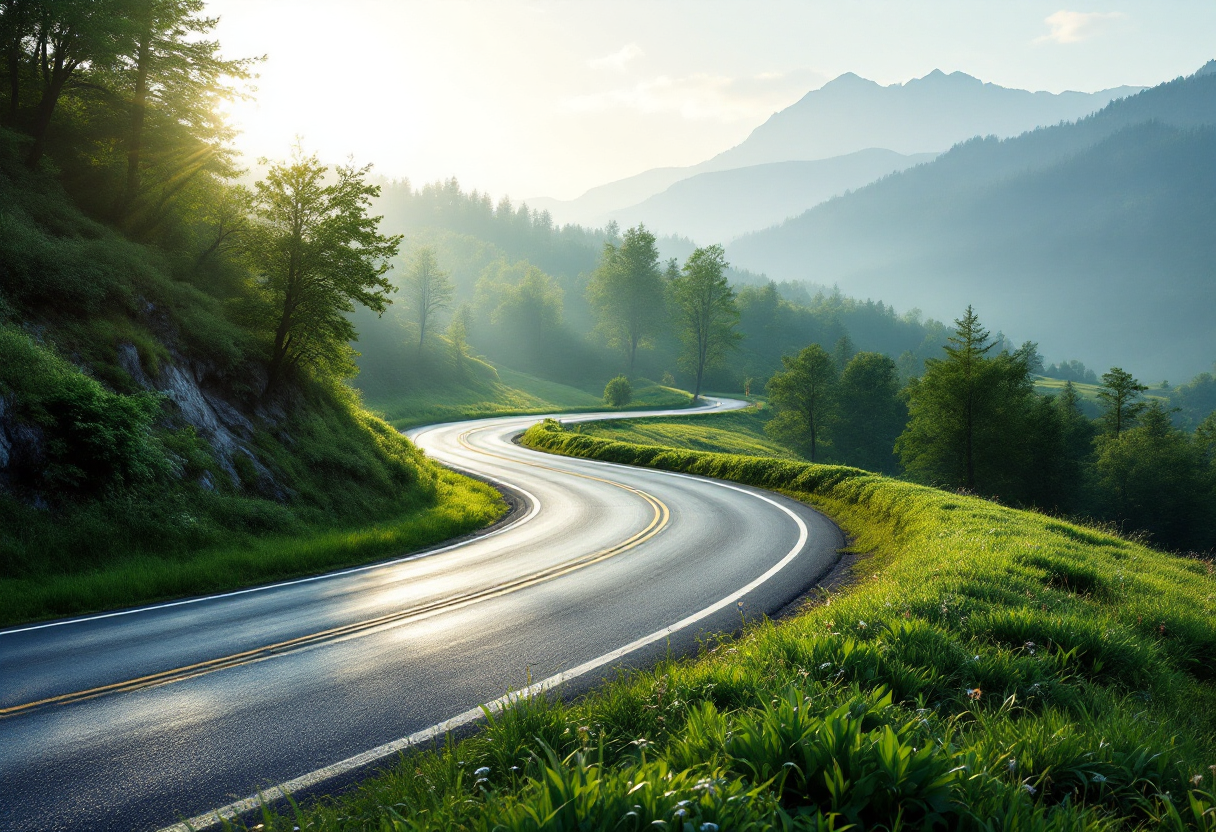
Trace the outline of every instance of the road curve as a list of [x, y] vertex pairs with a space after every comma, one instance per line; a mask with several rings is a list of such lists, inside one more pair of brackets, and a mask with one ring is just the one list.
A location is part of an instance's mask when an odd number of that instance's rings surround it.
[[[506, 486], [525, 499], [513, 520], [489, 534], [377, 565], [228, 594], [0, 631], [0, 830], [154, 830], [191, 817], [198, 826], [218, 807], [242, 808], [241, 800], [284, 783], [294, 793], [325, 789], [404, 747], [476, 717], [480, 705], [537, 684], [583, 691], [616, 666], [640, 666], [669, 651], [691, 650], [705, 632], [728, 630], [739, 623], [739, 602], [749, 615], [775, 611], [828, 571], [843, 540], [837, 526], [810, 508], [772, 493], [696, 477], [539, 454], [511, 443], [511, 438], [540, 417], [510, 417], [440, 425], [413, 431], [413, 439], [434, 459]], [[708, 410], [739, 406], [729, 400], [711, 402]]]

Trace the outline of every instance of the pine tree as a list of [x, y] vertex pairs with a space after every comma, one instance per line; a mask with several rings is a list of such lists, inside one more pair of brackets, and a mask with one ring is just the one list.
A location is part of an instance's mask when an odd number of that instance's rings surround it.
[[1112, 367], [1110, 371], [1102, 375], [1102, 385], [1097, 394], [1105, 409], [1102, 420], [1108, 434], [1116, 438], [1120, 437], [1123, 431], [1133, 426], [1147, 405], [1140, 400], [1140, 395], [1148, 389], [1130, 374], [1118, 367]]

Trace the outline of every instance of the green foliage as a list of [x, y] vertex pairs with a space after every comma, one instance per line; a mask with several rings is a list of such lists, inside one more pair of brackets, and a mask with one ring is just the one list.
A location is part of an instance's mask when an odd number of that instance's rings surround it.
[[605, 388], [603, 398], [604, 402], [613, 407], [624, 407], [631, 402], [633, 395], [633, 389], [627, 377], [620, 375], [610, 380]]
[[[454, 290], [448, 273], [440, 269], [434, 249], [428, 246], [423, 246], [414, 251], [410, 268], [405, 281], [404, 294], [415, 317], [418, 333], [418, 351], [421, 356], [429, 324], [435, 326], [437, 315], [450, 307]], [[467, 337], [467, 323], [460, 336], [462, 341]]]
[[1215, 787], [1208, 767], [1216, 733], [1216, 686], [1205, 659], [1216, 647], [1211, 564], [1169, 556], [1083, 527], [849, 469], [653, 448], [599, 440], [549, 424], [531, 428], [523, 441], [533, 447], [733, 479], [760, 487], [776, 484], [832, 513], [871, 557], [860, 563], [854, 586], [780, 623], [755, 623], [738, 638], [720, 638], [695, 660], [665, 662], [654, 670], [624, 675], [586, 697], [566, 703], [544, 696], [515, 703], [467, 740], [413, 751], [386, 771], [342, 795], [258, 820], [267, 830], [310, 829], [745, 829], [943, 828], [956, 829], [1211, 829]]
[[599, 318], [599, 328], [607, 337], [609, 345], [622, 350], [625, 354], [628, 374], [634, 373], [637, 350], [651, 345], [652, 338], [662, 327], [666, 319], [665, 288], [659, 266], [659, 257], [654, 235], [640, 225], [626, 231], [618, 247], [613, 241], [605, 242], [601, 262], [587, 288], [588, 297]]
[[[348, 481], [345, 495], [334, 494], [350, 506], [362, 499], [370, 504], [343, 517], [265, 500], [223, 493], [169, 494], [160, 499], [120, 499], [78, 505], [53, 517], [0, 496], [0, 527], [20, 530], [0, 542], [0, 625], [137, 605], [165, 599], [218, 592], [385, 559], [430, 546], [489, 525], [507, 510], [498, 493], [488, 486], [441, 469], [433, 474], [431, 499], [392, 499]], [[320, 492], [326, 484], [314, 479], [305, 485]], [[123, 516], [123, 528], [117, 528], [113, 517]]]
[[160, 397], [147, 393], [124, 395], [113, 393], [22, 333], [0, 327], [0, 396], [8, 402], [9, 419], [35, 429], [34, 458], [7, 467], [19, 478], [15, 485], [65, 498], [93, 495], [146, 485], [169, 474], [172, 463], [153, 437], [152, 424], [160, 413]]
[[1109, 372], [1102, 374], [1102, 385], [1096, 394], [1103, 407], [1104, 411], [1101, 421], [1107, 433], [1118, 439], [1123, 430], [1131, 428], [1147, 405], [1139, 398], [1148, 388], [1119, 367], [1113, 367]]
[[836, 390], [836, 418], [832, 425], [833, 457], [842, 462], [876, 472], [893, 473], [897, 466], [893, 450], [895, 442], [909, 420], [907, 407], [900, 395], [900, 383], [895, 362], [887, 356], [871, 352], [861, 352], [853, 356], [845, 365]]
[[1140, 424], [1117, 434], [1105, 434], [1098, 440], [1095, 467], [1106, 515], [1117, 518], [1131, 528], [1146, 531], [1155, 540], [1169, 541], [1173, 546], [1201, 548], [1216, 535], [1216, 518], [1211, 515], [1209, 501], [1213, 495], [1211, 474], [1204, 468], [1203, 435], [1195, 442], [1171, 425], [1169, 415], [1155, 400], [1141, 411]]
[[791, 357], [782, 357], [785, 370], [771, 377], [767, 384], [770, 401], [778, 413], [766, 426], [766, 431], [775, 438], [805, 454], [811, 461], [815, 461], [819, 443], [824, 442], [833, 419], [838, 370], [832, 357], [819, 344], [812, 344]]
[[895, 445], [906, 471], [914, 478], [953, 488], [961, 487], [986, 493], [1007, 493], [1019, 483], [1019, 446], [1026, 434], [1025, 427], [1034, 398], [1030, 375], [1034, 345], [1027, 345], [1013, 354], [1005, 351], [994, 357], [987, 356], [995, 345], [969, 306], [945, 349], [947, 358], [927, 360], [925, 375], [907, 387], [910, 421]]
[[722, 247], [716, 245], [696, 249], [688, 259], [680, 275], [672, 279], [670, 286], [671, 297], [676, 310], [676, 322], [683, 347], [680, 356], [681, 366], [695, 377], [694, 400], [699, 397], [705, 372], [722, 362], [742, 337], [736, 330], [739, 317], [734, 290], [729, 286], [725, 274], [727, 265]]
[[354, 374], [350, 344], [357, 334], [348, 316], [357, 304], [381, 313], [389, 302], [388, 294], [393, 288], [385, 276], [398, 249], [400, 237], [385, 237], [378, 232], [379, 217], [369, 216], [370, 201], [379, 193], [378, 187], [365, 183], [370, 167], [339, 166], [333, 170], [297, 147], [290, 162], [271, 165], [264, 180], [257, 183], [254, 223], [243, 239], [259, 302], [254, 312], [260, 331], [271, 334], [268, 389], [273, 389], [288, 372], [304, 367], [339, 376]]

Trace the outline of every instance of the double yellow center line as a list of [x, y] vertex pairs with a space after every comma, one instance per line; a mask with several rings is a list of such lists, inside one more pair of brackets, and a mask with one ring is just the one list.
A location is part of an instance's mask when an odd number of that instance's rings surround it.
[[444, 599], [425, 603], [363, 621], [339, 626], [260, 647], [115, 683], [46, 698], [0, 709], [0, 718], [51, 705], [64, 705], [106, 695], [166, 685], [229, 668], [251, 664], [314, 645], [364, 634], [405, 622], [456, 610], [484, 601], [513, 593], [559, 578], [613, 557], [638, 546], [657, 535], [669, 523], [670, 511], [661, 500], [645, 492], [617, 482], [474, 449], [466, 439], [476, 429], [471, 429], [457, 437], [460, 444], [471, 451], [520, 464], [608, 484], [639, 496], [652, 507], [654, 514], [648, 525], [625, 541], [564, 563], [558, 564], [495, 586], [468, 592]]

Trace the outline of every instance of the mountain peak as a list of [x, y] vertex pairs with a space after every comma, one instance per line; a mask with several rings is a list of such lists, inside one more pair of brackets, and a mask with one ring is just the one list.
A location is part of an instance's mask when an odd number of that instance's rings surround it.
[[1216, 75], [1216, 59], [1209, 61], [1193, 74], [1197, 77], [1200, 76]]
[[936, 68], [921, 78], [914, 78], [905, 83], [905, 87], [922, 83], [935, 85], [950, 84], [958, 85], [962, 84], [983, 86], [983, 82], [967, 73], [956, 71], [948, 74]]
[[821, 89], [835, 88], [839, 88], [843, 89], [863, 87], [873, 87], [878, 86], [875, 82], [864, 78], [852, 72], [846, 72], [825, 84]]

